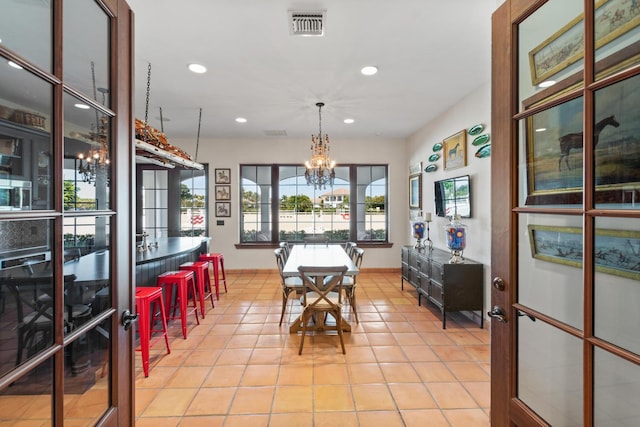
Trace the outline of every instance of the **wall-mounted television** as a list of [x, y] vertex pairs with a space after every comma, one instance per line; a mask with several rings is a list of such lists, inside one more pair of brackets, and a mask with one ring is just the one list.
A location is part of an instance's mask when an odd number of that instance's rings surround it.
[[435, 208], [437, 216], [446, 217], [451, 217], [457, 214], [463, 218], [467, 218], [471, 217], [471, 192], [470, 179], [469, 175], [451, 178], [434, 182]]

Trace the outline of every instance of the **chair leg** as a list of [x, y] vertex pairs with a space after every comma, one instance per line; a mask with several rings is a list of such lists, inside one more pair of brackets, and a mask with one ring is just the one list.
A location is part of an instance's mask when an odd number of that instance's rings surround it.
[[356, 323], [359, 323], [357, 311], [356, 300], [355, 288], [354, 287], [351, 291], [349, 298], [349, 302], [353, 311]]
[[284, 313], [285, 315], [286, 304], [288, 300], [288, 292], [285, 292], [283, 289], [282, 298], [282, 309], [281, 316], [279, 324], [281, 326], [283, 321]]
[[303, 325], [301, 339], [300, 345], [299, 348], [299, 355], [301, 355], [303, 347], [305, 337], [306, 333], [308, 320], [307, 316], [305, 312], [303, 312], [301, 316], [301, 321], [302, 319]]
[[342, 319], [340, 311], [335, 313], [336, 321], [336, 325], [338, 333], [343, 354], [346, 354], [343, 337], [342, 324]]

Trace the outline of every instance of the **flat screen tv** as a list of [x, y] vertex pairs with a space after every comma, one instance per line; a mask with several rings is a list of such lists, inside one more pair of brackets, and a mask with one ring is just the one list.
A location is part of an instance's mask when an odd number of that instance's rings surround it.
[[463, 218], [467, 218], [471, 217], [471, 192], [470, 179], [469, 175], [451, 178], [434, 182], [435, 208], [437, 216], [446, 217], [451, 217], [458, 213]]

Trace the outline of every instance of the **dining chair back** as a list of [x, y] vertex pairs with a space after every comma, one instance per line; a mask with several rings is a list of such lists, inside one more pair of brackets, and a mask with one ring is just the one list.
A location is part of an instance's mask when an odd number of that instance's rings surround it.
[[280, 242], [278, 247], [282, 249], [282, 255], [283, 253], [285, 264], [290, 254], [290, 248], [288, 242]]
[[297, 294], [301, 293], [303, 288], [302, 281], [299, 277], [285, 277], [283, 273], [284, 266], [286, 262], [283, 248], [276, 248], [274, 252], [275, 257], [281, 279], [282, 293], [282, 310], [279, 325], [282, 325], [283, 318], [285, 313], [288, 300], [289, 297], [292, 293]]
[[310, 235], [306, 235], [304, 238], [304, 246], [311, 245], [323, 245], [328, 246], [329, 240], [327, 236], [323, 234], [318, 235], [314, 234]]
[[301, 315], [302, 329], [302, 334], [299, 349], [301, 355], [309, 321], [315, 316], [316, 329], [332, 330], [326, 323], [326, 315], [329, 314], [335, 319], [335, 329], [338, 333], [343, 355], [345, 351], [342, 327], [342, 285], [347, 266], [329, 266], [325, 267], [299, 266], [298, 270], [303, 283], [304, 288], [302, 300], [303, 310]]
[[[343, 283], [343, 289], [348, 302], [353, 312], [355, 319], [356, 323], [359, 323], [357, 311], [356, 300], [356, 289], [357, 275], [353, 275], [351, 276], [345, 276]], [[355, 266], [360, 270], [361, 265], [363, 260], [364, 253], [364, 249], [355, 247], [353, 251], [353, 255], [352, 258]]]
[[350, 241], [349, 241], [345, 243], [344, 249], [348, 256], [353, 259], [353, 257], [354, 251], [357, 246], [357, 243]]

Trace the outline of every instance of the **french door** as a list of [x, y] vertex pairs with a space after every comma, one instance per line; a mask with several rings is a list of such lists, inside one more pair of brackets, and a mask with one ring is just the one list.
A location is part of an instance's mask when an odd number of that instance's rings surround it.
[[125, 0], [44, 0], [3, 2], [0, 18], [0, 184], [0, 319], [0, 422], [12, 425], [131, 425], [133, 421], [133, 368], [132, 333], [120, 325], [121, 313], [133, 306], [133, 213], [132, 84], [133, 16]]
[[493, 210], [491, 331], [492, 335], [492, 425], [615, 426], [640, 426], [640, 338], [640, 146], [640, 5], [634, 0], [508, 0], [493, 14], [492, 149]]

